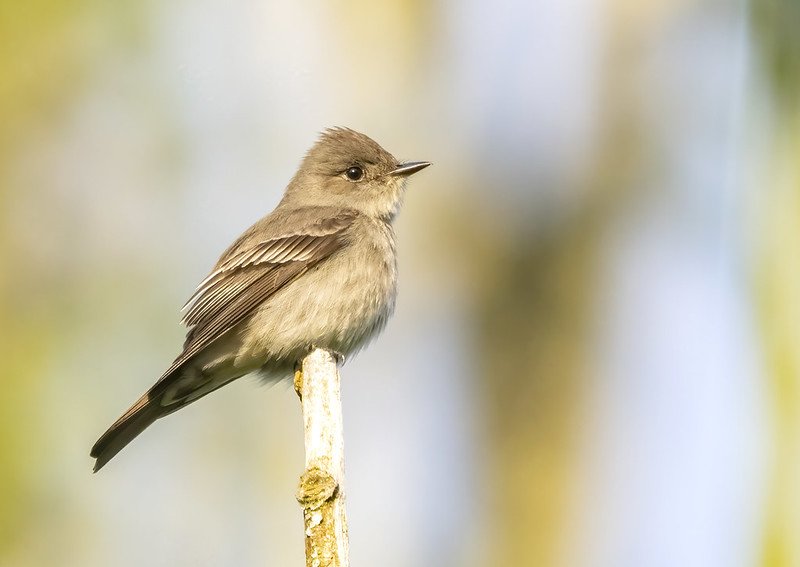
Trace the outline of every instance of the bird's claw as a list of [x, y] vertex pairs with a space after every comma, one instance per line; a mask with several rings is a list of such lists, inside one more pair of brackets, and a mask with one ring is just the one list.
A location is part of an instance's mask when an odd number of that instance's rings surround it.
[[[321, 347], [311, 344], [308, 348], [308, 353], [309, 353], [318, 348], [324, 350], [330, 354], [334, 359], [338, 367], [345, 363], [346, 359], [345, 355], [338, 351], [329, 348]], [[301, 362], [296, 363], [301, 365]]]

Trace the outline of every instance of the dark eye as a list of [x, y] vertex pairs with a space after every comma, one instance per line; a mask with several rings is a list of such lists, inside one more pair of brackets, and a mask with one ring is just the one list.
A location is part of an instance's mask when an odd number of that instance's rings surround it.
[[364, 175], [362, 168], [357, 166], [352, 166], [345, 171], [345, 174], [348, 179], [352, 181], [358, 181], [362, 179]]

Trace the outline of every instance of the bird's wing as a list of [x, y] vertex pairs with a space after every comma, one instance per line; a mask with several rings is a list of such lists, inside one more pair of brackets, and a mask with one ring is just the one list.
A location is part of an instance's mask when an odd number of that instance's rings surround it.
[[214, 270], [198, 287], [184, 307], [185, 313], [182, 320], [189, 328], [183, 351], [164, 374], [162, 380], [251, 314], [255, 308], [283, 287], [331, 255], [345, 244], [344, 233], [356, 218], [356, 212], [344, 211], [336, 215], [319, 220], [291, 233], [246, 245], [234, 245], [222, 257]]
[[[180, 369], [185, 363], [244, 319], [260, 304], [283, 287], [327, 258], [346, 244], [345, 233], [358, 214], [345, 210], [326, 215], [324, 209], [316, 209], [316, 221], [306, 222], [297, 228], [298, 220], [310, 215], [307, 210], [277, 218], [269, 218], [251, 228], [225, 252], [208, 278], [202, 282], [185, 307], [184, 321], [190, 328], [183, 351], [157, 382], [97, 440], [90, 453], [96, 459], [94, 470], [99, 470], [125, 446], [157, 419], [186, 405], [222, 386], [225, 382], [214, 383], [208, 380], [187, 384], [185, 393], [175, 396], [167, 408], [159, 398], [181, 378]], [[270, 234], [278, 236], [259, 238], [259, 234]], [[295, 230], [280, 231], [287, 226], [294, 226]]]

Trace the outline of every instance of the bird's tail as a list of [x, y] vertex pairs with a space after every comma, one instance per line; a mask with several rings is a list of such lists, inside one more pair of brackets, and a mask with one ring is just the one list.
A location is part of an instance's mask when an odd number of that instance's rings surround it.
[[160, 417], [166, 413], [159, 403], [157, 398], [153, 399], [149, 391], [144, 395], [116, 421], [108, 429], [98, 440], [91, 449], [90, 456], [96, 459], [93, 470], [97, 472], [112, 458], [136, 437]]
[[94, 472], [100, 470], [103, 466], [156, 420], [170, 414], [218, 389], [241, 375], [241, 372], [218, 375], [208, 375], [201, 373], [188, 373], [180, 371], [166, 374], [146, 393], [117, 420], [109, 428], [98, 440], [90, 451], [90, 455], [95, 458]]

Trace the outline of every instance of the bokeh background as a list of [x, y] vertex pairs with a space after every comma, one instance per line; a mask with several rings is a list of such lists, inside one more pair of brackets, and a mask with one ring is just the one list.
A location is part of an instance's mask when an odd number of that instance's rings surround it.
[[380, 340], [343, 367], [351, 563], [362, 566], [779, 567], [800, 565], [800, 3], [793, 0], [419, 1], [152, 1], [34, 0], [0, 5], [0, 566], [188, 566], [303, 565], [301, 514], [293, 496], [303, 463], [299, 406], [291, 388], [244, 379], [152, 427], [96, 476], [87, 452], [99, 434], [160, 375], [182, 344], [177, 310], [232, 238], [274, 206], [304, 152], [325, 126], [344, 125], [366, 132], [401, 159], [429, 159], [435, 165], [413, 179], [398, 224], [402, 284], [396, 316]]

